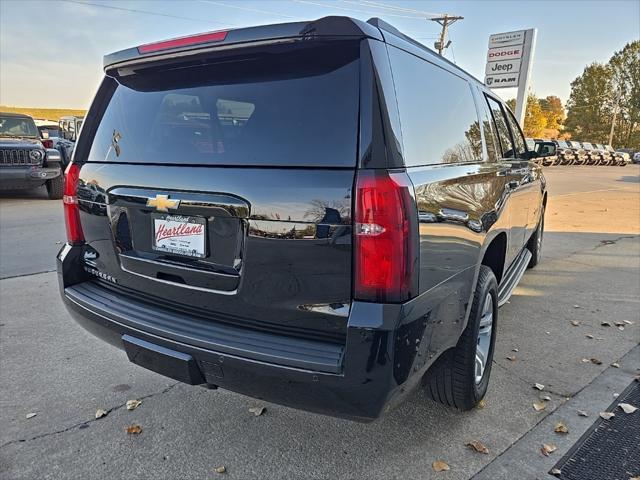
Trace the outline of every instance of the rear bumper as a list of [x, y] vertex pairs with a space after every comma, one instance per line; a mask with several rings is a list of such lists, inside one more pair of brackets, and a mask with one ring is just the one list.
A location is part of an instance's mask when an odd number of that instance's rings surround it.
[[21, 187], [38, 186], [53, 178], [55, 178], [61, 175], [61, 169], [57, 167], [23, 166], [9, 167], [0, 167], [0, 187], [4, 188]]
[[[131, 295], [119, 295], [106, 283], [88, 279], [81, 266], [82, 247], [64, 246], [58, 256], [58, 276], [62, 298], [71, 316], [89, 332], [127, 352], [131, 360], [133, 351], [144, 351], [142, 366], [185, 383], [214, 385], [259, 399], [323, 414], [362, 421], [372, 421], [401, 401], [419, 382], [424, 372], [436, 357], [439, 350], [433, 342], [427, 341], [434, 324], [416, 313], [421, 310], [414, 300], [402, 305], [387, 305], [353, 302], [349, 317], [347, 339], [344, 345], [317, 342], [217, 324], [146, 304]], [[441, 342], [455, 343], [458, 337], [445, 340], [445, 336], [439, 336]]]

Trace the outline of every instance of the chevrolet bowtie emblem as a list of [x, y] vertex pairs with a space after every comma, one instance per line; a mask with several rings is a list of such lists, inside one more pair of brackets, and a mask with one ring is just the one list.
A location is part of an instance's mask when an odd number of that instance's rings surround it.
[[156, 195], [156, 198], [149, 198], [147, 201], [146, 206], [151, 207], [155, 207], [159, 211], [164, 212], [168, 212], [169, 209], [177, 209], [180, 203], [180, 200], [173, 199], [169, 199], [169, 195]]

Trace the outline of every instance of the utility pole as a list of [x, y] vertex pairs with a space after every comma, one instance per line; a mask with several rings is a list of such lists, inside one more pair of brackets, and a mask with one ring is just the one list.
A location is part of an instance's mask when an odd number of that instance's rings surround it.
[[615, 104], [613, 112], [612, 124], [611, 127], [608, 141], [608, 145], [614, 146], [613, 145], [613, 140], [615, 125], [616, 120], [619, 109], [620, 100], [622, 95], [621, 94], [621, 90], [619, 90], [618, 93]]
[[438, 50], [438, 54], [442, 56], [444, 49], [448, 48], [452, 41], [447, 42], [447, 44], [444, 43], [446, 38], [447, 28], [456, 21], [464, 19], [464, 17], [460, 16], [454, 16], [446, 14], [440, 17], [431, 18], [430, 20], [436, 22], [442, 26], [440, 37], [439, 41], [434, 43], [434, 47]]

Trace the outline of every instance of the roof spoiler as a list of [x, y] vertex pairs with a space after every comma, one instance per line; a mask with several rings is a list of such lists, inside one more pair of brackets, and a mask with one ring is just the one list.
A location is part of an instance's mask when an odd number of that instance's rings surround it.
[[168, 59], [191, 56], [211, 51], [222, 50], [257, 43], [262, 44], [279, 43], [284, 41], [311, 40], [321, 37], [332, 38], [361, 38], [366, 37], [383, 40], [382, 35], [377, 25], [347, 17], [337, 16], [327, 16], [314, 21], [286, 23], [209, 32], [147, 44], [112, 53], [104, 57], [104, 70], [106, 71]]

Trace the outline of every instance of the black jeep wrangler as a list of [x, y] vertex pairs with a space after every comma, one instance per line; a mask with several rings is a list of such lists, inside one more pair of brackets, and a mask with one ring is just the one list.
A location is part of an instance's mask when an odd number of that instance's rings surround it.
[[543, 172], [506, 103], [469, 74], [377, 18], [367, 22], [341, 17], [328, 17], [313, 21], [213, 32], [135, 47], [105, 57], [105, 77], [87, 115], [66, 178], [64, 201], [68, 239], [58, 256], [59, 290], [69, 312], [84, 328], [125, 351], [132, 362], [186, 383], [227, 389], [285, 405], [353, 419], [370, 420], [380, 416], [422, 382], [432, 399], [464, 410], [473, 408], [487, 392], [497, 328], [498, 307], [507, 301], [525, 271], [540, 261], [547, 196]]
[[61, 154], [55, 149], [45, 148], [42, 143], [39, 132], [33, 119], [27, 115], [8, 113], [0, 113], [0, 190], [29, 189], [45, 185], [50, 199], [61, 199], [63, 195], [64, 178]]

